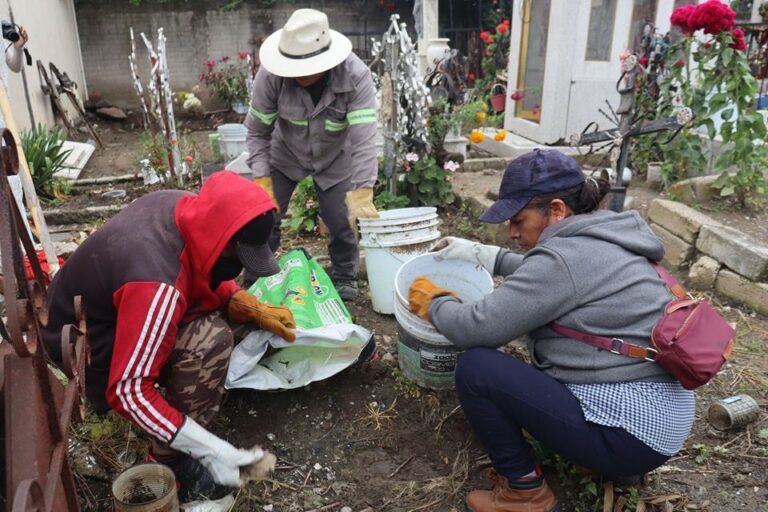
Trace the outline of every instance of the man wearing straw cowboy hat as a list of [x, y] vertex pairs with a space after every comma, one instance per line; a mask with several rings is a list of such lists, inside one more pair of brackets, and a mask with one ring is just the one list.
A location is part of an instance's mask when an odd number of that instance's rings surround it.
[[[358, 294], [356, 279], [359, 265], [359, 254], [355, 230], [357, 218], [378, 217], [373, 201], [373, 187], [377, 178], [375, 138], [377, 121], [375, 91], [368, 67], [352, 52], [351, 40], [330, 28], [326, 14], [312, 9], [299, 9], [292, 14], [283, 28], [267, 38], [260, 49], [261, 67], [255, 78], [251, 103], [245, 122], [248, 132], [249, 165], [258, 183], [271, 194], [280, 208], [281, 216], [286, 212], [293, 191], [299, 181], [308, 176], [312, 177], [319, 201], [320, 215], [328, 228], [330, 236], [328, 248], [332, 266], [331, 275], [343, 300], [353, 300]], [[280, 244], [279, 219], [270, 238], [270, 246], [275, 250]], [[246, 282], [254, 278], [245, 274]]]

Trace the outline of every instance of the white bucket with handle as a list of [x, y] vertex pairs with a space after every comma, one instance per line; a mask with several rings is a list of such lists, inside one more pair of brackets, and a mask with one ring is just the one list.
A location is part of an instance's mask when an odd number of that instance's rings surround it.
[[414, 257], [429, 252], [435, 241], [441, 237], [438, 228], [440, 222], [435, 207], [417, 207], [380, 211], [380, 218], [359, 219], [360, 237], [360, 244], [365, 254], [365, 261], [373, 310], [383, 314], [394, 314], [395, 275], [402, 265]]

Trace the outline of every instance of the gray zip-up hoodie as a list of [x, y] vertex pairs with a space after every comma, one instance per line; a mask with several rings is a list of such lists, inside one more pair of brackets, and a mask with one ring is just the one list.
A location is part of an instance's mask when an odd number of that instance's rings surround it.
[[466, 304], [450, 297], [435, 298], [430, 308], [430, 319], [439, 332], [459, 347], [499, 347], [524, 334], [529, 334], [529, 349], [533, 365], [563, 383], [607, 383], [637, 381], [663, 382], [674, 380], [656, 363], [614, 354], [559, 335], [547, 327], [550, 321], [591, 334], [620, 338], [644, 346], [649, 345], [651, 330], [660, 318], [664, 307], [673, 297], [647, 260], [660, 260], [664, 253], [663, 245], [636, 211], [629, 211], [618, 214], [603, 209], [590, 214], [575, 215], [545, 229], [537, 245], [523, 256], [503, 249], [497, 258], [495, 273], [506, 277], [502, 284], [482, 300]]

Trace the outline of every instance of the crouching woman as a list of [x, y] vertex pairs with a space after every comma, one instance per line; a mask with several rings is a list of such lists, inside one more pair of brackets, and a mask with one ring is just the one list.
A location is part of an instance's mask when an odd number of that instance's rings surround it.
[[[526, 254], [449, 237], [439, 243], [438, 258], [467, 260], [483, 265], [490, 273], [505, 277], [501, 285], [479, 302], [468, 303], [424, 277], [416, 279], [408, 292], [412, 311], [430, 322], [450, 341], [467, 350], [459, 357], [455, 384], [463, 411], [493, 463], [494, 490], [473, 490], [466, 499], [472, 512], [553, 512], [560, 507], [533, 459], [522, 430], [571, 461], [611, 478], [642, 474], [657, 467], [680, 450], [692, 427], [695, 396], [654, 362], [612, 353], [556, 333], [549, 324], [555, 323], [585, 333], [620, 339], [648, 347], [652, 329], [672, 295], [649, 262], [663, 259], [664, 246], [635, 211], [619, 213], [597, 209], [609, 186], [606, 182], [585, 177], [576, 161], [556, 151], [536, 150], [511, 161], [504, 174], [498, 199], [479, 219], [489, 223], [509, 222], [509, 235]], [[527, 335], [531, 365], [495, 349], [522, 335]]]

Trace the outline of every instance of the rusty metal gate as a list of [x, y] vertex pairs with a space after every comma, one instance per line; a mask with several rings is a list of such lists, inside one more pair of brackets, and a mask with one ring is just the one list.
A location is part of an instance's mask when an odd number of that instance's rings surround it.
[[[0, 497], [5, 510], [12, 512], [37, 511], [79, 511], [77, 494], [68, 458], [68, 431], [71, 420], [83, 418], [84, 376], [89, 354], [83, 310], [79, 296], [74, 300], [78, 325], [66, 325], [61, 338], [66, 384], [59, 381], [48, 366], [39, 331], [47, 323], [47, 312], [44, 277], [33, 245], [11, 191], [7, 176], [18, 174], [19, 164], [16, 141], [9, 130], [1, 130], [0, 136], [0, 252], [2, 263], [0, 286], [5, 303], [5, 322], [0, 322], [0, 403]], [[24, 253], [28, 257], [35, 278], [28, 281], [24, 263]]]

